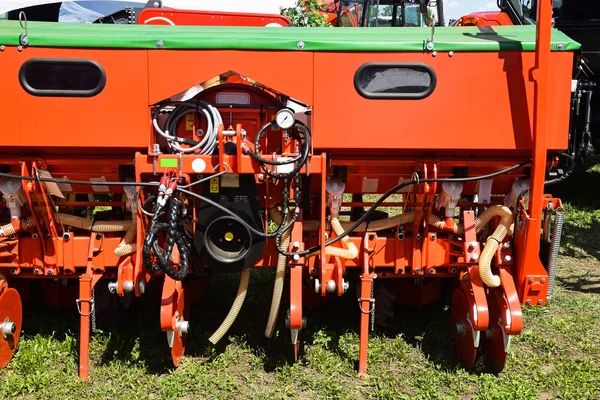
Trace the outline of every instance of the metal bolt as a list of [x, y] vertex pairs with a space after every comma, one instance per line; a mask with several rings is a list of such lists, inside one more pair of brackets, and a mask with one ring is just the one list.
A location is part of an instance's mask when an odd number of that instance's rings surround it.
[[9, 337], [13, 336], [16, 331], [16, 324], [9, 319], [11, 318], [8, 318], [3, 322], [2, 327], [2, 336], [4, 340], [8, 340], [10, 338]]
[[35, 268], [33, 272], [37, 275], [38, 274], [40, 274], [40, 270], [39, 268]]
[[13, 269], [15, 268], [11, 269], [10, 268], [10, 273], [13, 275], [17, 274], [17, 269]]
[[9, 236], [10, 240], [12, 240], [16, 239], [16, 235], [14, 234], [13, 234]]
[[124, 283], [123, 288], [125, 292], [129, 293], [134, 291], [134, 286], [135, 288], [134, 282], [131, 280], [126, 280]]
[[534, 282], [534, 278], [530, 278], [529, 281], [530, 284]]
[[296, 249], [298, 249], [300, 247], [300, 243], [297, 241], [296, 240], [293, 244], [293, 248]]
[[138, 289], [140, 294], [144, 294], [145, 292], [145, 281], [141, 280], [138, 284]]
[[420, 234], [417, 234], [416, 238], [417, 240], [421, 240], [422, 238]]
[[158, 8], [160, 4], [158, 1], [155, 1], [153, 4], [154, 8]]
[[432, 51], [434, 48], [434, 43], [431, 41], [427, 41], [426, 46], [426, 50], [428, 51]]
[[164, 47], [164, 41], [162, 40], [157, 40], [156, 43], [156, 48], [161, 49]]
[[329, 234], [327, 233], [325, 233], [325, 239], [329, 239]]
[[457, 268], [453, 267], [452, 269], [451, 267], [451, 273], [453, 273], [453, 274], [457, 272]]
[[69, 241], [71, 237], [71, 234], [67, 232], [68, 233], [64, 233], [63, 236], [64, 241]]
[[315, 279], [314, 281], [315, 285], [315, 293], [318, 294], [321, 292], [321, 284], [319, 279]]
[[564, 43], [560, 42], [557, 45], [557, 50], [560, 51], [564, 50], [565, 46]]
[[350, 283], [344, 279], [342, 279], [343, 292], [345, 293], [349, 288], [350, 287]]
[[551, 202], [549, 202], [547, 206], [548, 209], [550, 210], [554, 209], [554, 204]]
[[54, 273], [53, 269], [48, 269], [47, 272], [48, 275], [53, 275]]
[[510, 242], [505, 242], [503, 245], [504, 248], [507, 249], [511, 247], [511, 246]]
[[0, 51], [4, 51], [5, 47], [4, 45], [0, 45]]
[[432, 240], [430, 241], [435, 241], [436, 237], [436, 235], [435, 234], [431, 234], [430, 239]]
[[182, 319], [183, 320], [178, 321], [176, 325], [176, 328], [179, 329], [180, 333], [181, 334], [190, 332], [189, 331], [189, 321], [186, 321]]
[[19, 45], [17, 48], [20, 53], [23, 49], [23, 47]]
[[117, 286], [118, 286], [117, 282], [109, 282], [108, 285], [108, 289], [110, 293], [114, 293], [113, 294], [117, 292]]
[[542, 284], [545, 283], [546, 279], [544, 278], [543, 278], [540, 280]]
[[453, 51], [449, 51], [448, 55], [450, 56], [448, 57], [453, 57], [454, 53]]
[[465, 332], [465, 325], [462, 320], [458, 320], [460, 321], [457, 321], [454, 327], [455, 328], [455, 332], [457, 335], [464, 336]]
[[295, 261], [299, 261], [300, 257], [298, 254], [294, 254], [293, 256], [293, 260]]
[[416, 270], [415, 268], [415, 273], [418, 274], [422, 273], [421, 272], [421, 269], [417, 268]]
[[433, 57], [436, 57], [437, 55], [437, 51], [433, 51], [432, 54]]
[[36, 240], [38, 239], [38, 235], [37, 233], [33, 233], [32, 236], [33, 239]]
[[297, 49], [299, 50], [303, 50], [305, 47], [305, 43], [302, 41], [298, 41], [297, 44]]
[[431, 268], [427, 271], [431, 274], [434, 274], [435, 273], [435, 269], [433, 268]]
[[509, 255], [507, 255], [504, 257], [504, 261], [506, 262], [510, 262], [512, 259], [513, 258]]
[[405, 236], [403, 232], [401, 232], [397, 234], [398, 241], [399, 240], [404, 240]]
[[529, 298], [526, 302], [527, 305], [531, 305], [531, 301]]
[[479, 254], [472, 254], [471, 256], [471, 260], [472, 262], [476, 262], [478, 260], [479, 256]]
[[23, 46], [28, 46], [29, 42], [28, 36], [24, 35], [20, 37], [20, 44]]
[[333, 280], [328, 280], [326, 284], [326, 291], [329, 293], [335, 293], [335, 292], [337, 289], [337, 285], [335, 281]]
[[541, 299], [539, 300], [538, 300], [537, 304], [541, 306], [543, 302]]
[[259, 174], [258, 177], [258, 181], [260, 182], [264, 182], [265, 178], [264, 174]]

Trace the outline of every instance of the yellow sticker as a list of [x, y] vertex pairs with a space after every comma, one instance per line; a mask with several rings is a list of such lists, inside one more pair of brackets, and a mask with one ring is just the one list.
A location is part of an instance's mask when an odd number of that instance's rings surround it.
[[221, 187], [224, 188], [239, 188], [239, 174], [226, 174], [221, 176]]
[[193, 114], [187, 114], [186, 117], [186, 127], [185, 129], [189, 131], [192, 131], [194, 127], [194, 119]]
[[219, 193], [219, 178], [217, 177], [213, 178], [211, 178], [210, 183], [210, 193]]
[[[275, 123], [273, 123], [272, 128], [272, 130], [277, 131], [279, 130], [279, 126]], [[272, 117], [272, 122], [275, 121], [276, 116], [274, 114]]]

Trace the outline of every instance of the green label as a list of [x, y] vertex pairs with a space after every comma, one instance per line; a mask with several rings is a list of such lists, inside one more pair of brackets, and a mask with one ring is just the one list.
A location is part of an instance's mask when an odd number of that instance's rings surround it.
[[160, 167], [168, 168], [171, 167], [177, 167], [178, 165], [178, 160], [175, 158], [161, 158], [160, 161]]

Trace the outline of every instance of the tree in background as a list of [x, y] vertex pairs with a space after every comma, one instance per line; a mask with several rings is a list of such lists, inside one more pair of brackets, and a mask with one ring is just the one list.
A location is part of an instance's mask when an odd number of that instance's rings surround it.
[[295, 7], [286, 8], [280, 7], [280, 14], [286, 17], [296, 26], [307, 27], [314, 27], [331, 26], [327, 21], [327, 14], [323, 11], [326, 9], [326, 5], [320, 0], [297, 0]]

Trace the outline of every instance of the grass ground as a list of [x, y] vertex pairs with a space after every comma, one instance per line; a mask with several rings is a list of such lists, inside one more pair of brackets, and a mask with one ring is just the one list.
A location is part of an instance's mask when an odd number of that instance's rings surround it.
[[91, 383], [77, 380], [77, 319], [74, 312], [63, 313], [37, 308], [26, 312], [22, 340], [11, 364], [0, 372], [0, 398], [53, 399], [110, 398], [166, 398], [275, 399], [283, 398], [354, 399], [373, 398], [590, 399], [600, 399], [600, 204], [600, 199], [592, 188], [600, 187], [600, 165], [581, 172], [565, 184], [550, 191], [566, 200], [566, 226], [559, 264], [558, 280], [553, 299], [546, 307], [524, 309], [524, 332], [512, 342], [507, 368], [498, 376], [485, 373], [481, 362], [472, 369], [465, 369], [458, 364], [451, 334], [447, 302], [428, 307], [421, 312], [405, 308], [398, 314], [393, 328], [372, 335], [369, 352], [369, 381], [358, 380], [355, 368], [358, 352], [358, 312], [355, 301], [348, 296], [309, 315], [309, 325], [301, 337], [306, 352], [300, 363], [291, 363], [287, 332], [281, 325], [276, 339], [265, 340], [263, 334], [273, 277], [271, 273], [254, 273], [245, 306], [227, 341], [216, 347], [209, 346], [207, 339], [228, 309], [235, 294], [237, 277], [225, 275], [213, 282], [205, 302], [193, 309], [192, 332], [186, 356], [178, 369], [170, 370], [165, 335], [158, 330], [158, 303], [133, 303], [128, 312], [106, 315], [98, 320], [99, 328], [91, 342]]

